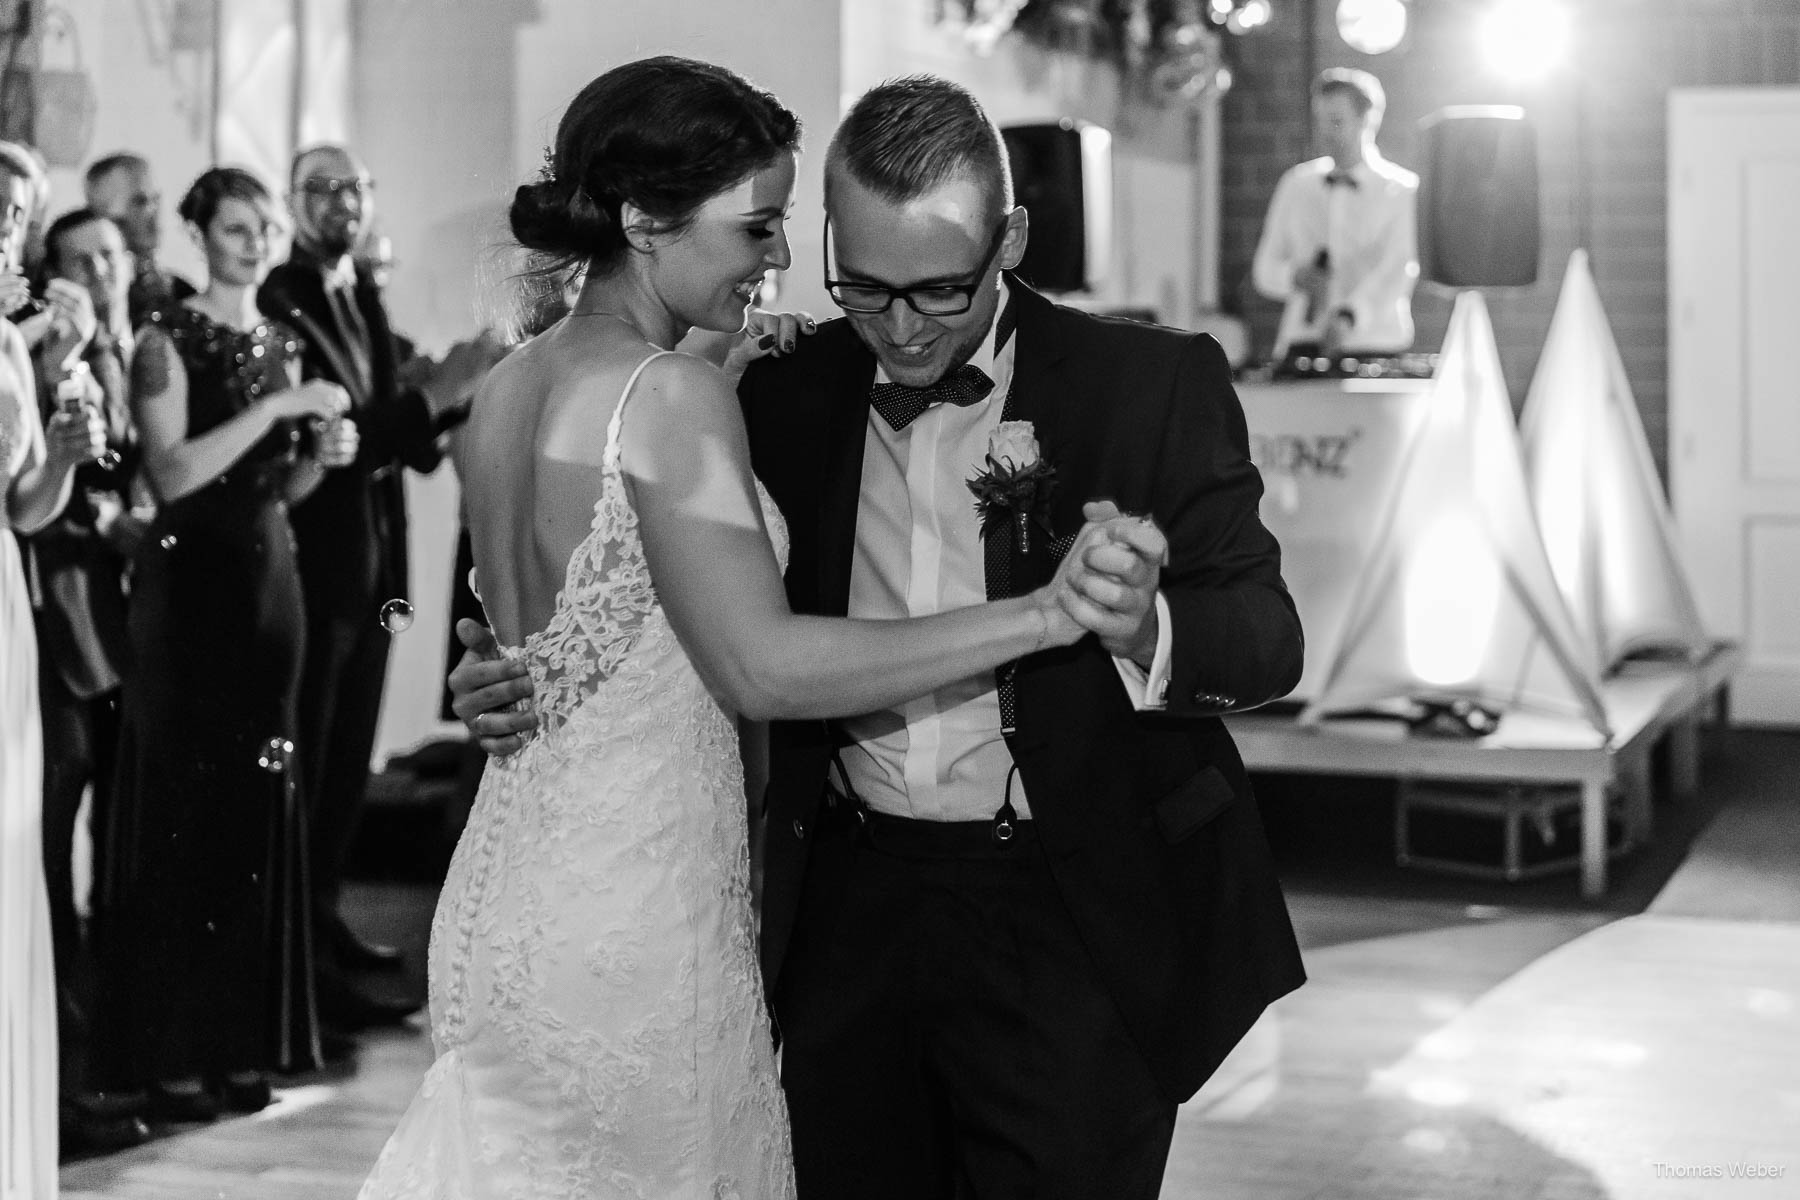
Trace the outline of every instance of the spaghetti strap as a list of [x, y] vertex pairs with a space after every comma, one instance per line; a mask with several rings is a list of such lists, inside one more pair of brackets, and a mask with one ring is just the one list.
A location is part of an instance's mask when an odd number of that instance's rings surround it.
[[608, 425], [606, 442], [603, 453], [603, 462], [605, 469], [610, 470], [617, 466], [620, 453], [618, 441], [623, 411], [641, 374], [650, 363], [661, 357], [678, 353], [673, 350], [658, 350], [639, 363], [627, 380]]

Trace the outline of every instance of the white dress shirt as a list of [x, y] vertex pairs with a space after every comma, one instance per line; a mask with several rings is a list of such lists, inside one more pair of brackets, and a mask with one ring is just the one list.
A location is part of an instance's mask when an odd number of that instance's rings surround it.
[[[1012, 378], [1017, 337], [995, 353], [993, 327], [969, 362], [985, 371], [996, 385], [985, 400], [966, 406], [936, 404], [898, 432], [871, 408], [867, 422], [848, 610], [853, 618], [888, 619], [922, 616], [987, 601], [983, 543], [968, 480], [983, 466], [991, 431], [999, 423]], [[850, 784], [871, 809], [894, 816], [941, 821], [990, 820], [1002, 804], [1013, 759], [1003, 737], [994, 672], [986, 671], [899, 706], [837, 723], [853, 741], [842, 753]], [[1122, 683], [1136, 708], [1161, 708], [1173, 645], [1168, 610], [1158, 594], [1159, 641], [1150, 672], [1118, 659]], [[1020, 819], [1031, 816], [1022, 781], [1014, 777], [1010, 797]], [[1008, 299], [1005, 283], [1000, 281], [1002, 310]], [[878, 367], [876, 383], [890, 381]]]
[[[1253, 263], [1254, 284], [1265, 297], [1286, 301], [1274, 352], [1280, 358], [1293, 341], [1321, 340], [1335, 312], [1348, 309], [1354, 323], [1344, 339], [1345, 349], [1394, 354], [1410, 347], [1415, 336], [1410, 301], [1418, 274], [1416, 223], [1417, 175], [1388, 161], [1370, 146], [1364, 160], [1349, 169], [1350, 183], [1327, 183], [1335, 164], [1329, 155], [1289, 168], [1276, 185]], [[1320, 249], [1328, 250], [1332, 274], [1327, 301], [1311, 323], [1306, 320], [1307, 297], [1293, 286], [1296, 273], [1314, 261]]]

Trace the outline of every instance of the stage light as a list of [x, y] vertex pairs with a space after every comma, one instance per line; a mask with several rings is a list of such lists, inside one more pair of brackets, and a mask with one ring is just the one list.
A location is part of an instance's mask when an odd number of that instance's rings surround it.
[[1234, 34], [1243, 34], [1268, 24], [1272, 18], [1272, 8], [1269, 0], [1246, 0], [1231, 12], [1226, 21], [1227, 29]]
[[1542, 76], [1562, 63], [1568, 52], [1571, 39], [1571, 19], [1568, 9], [1556, 0], [1498, 0], [1476, 27], [1481, 52], [1490, 70], [1513, 79], [1528, 81]]
[[1364, 54], [1380, 54], [1393, 50], [1405, 37], [1408, 15], [1404, 0], [1340, 0], [1336, 12], [1336, 25], [1341, 38], [1352, 48]]
[[1502, 580], [1487, 537], [1473, 515], [1453, 512], [1444, 515], [1420, 536], [1419, 551], [1403, 583], [1407, 666], [1423, 684], [1452, 689], [1470, 682], [1482, 668], [1498, 612]]

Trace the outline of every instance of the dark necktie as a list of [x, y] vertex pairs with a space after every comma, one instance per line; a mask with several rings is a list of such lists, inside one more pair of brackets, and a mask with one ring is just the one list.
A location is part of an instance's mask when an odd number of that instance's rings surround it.
[[344, 344], [358, 375], [356, 383], [365, 394], [372, 390], [371, 348], [368, 328], [358, 309], [352, 287], [327, 280], [325, 291], [331, 302], [335, 319]]
[[125, 449], [130, 442], [131, 428], [123, 353], [118, 340], [106, 331], [99, 331], [93, 338], [84, 357], [103, 396], [102, 415], [107, 428], [107, 441], [114, 449]]
[[956, 368], [934, 384], [924, 387], [913, 387], [897, 383], [877, 383], [871, 387], [870, 403], [896, 432], [904, 429], [931, 406], [940, 403], [949, 403], [961, 406], [971, 405], [984, 399], [993, 388], [993, 381], [979, 367], [966, 363]]
[[1325, 178], [1326, 187], [1345, 186], [1351, 189], [1359, 188], [1359, 183], [1350, 170], [1346, 169], [1335, 169], [1328, 172]]

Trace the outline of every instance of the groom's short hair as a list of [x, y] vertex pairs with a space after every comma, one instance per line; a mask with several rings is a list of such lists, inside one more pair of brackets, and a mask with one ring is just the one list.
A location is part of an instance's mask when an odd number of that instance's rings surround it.
[[955, 178], [972, 177], [988, 189], [994, 217], [1013, 207], [1013, 187], [1008, 157], [999, 131], [975, 96], [959, 84], [926, 73], [884, 81], [861, 96], [842, 120], [832, 138], [826, 158], [826, 184], [828, 196], [834, 168], [840, 168], [881, 197], [896, 202], [910, 201]]

